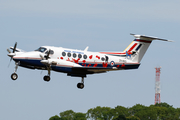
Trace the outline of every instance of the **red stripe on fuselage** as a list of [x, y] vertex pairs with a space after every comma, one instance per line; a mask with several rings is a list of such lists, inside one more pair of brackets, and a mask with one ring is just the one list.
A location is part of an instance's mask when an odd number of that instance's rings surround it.
[[[121, 53], [108, 52], [101, 52], [99, 53], [105, 54], [109, 54], [122, 55], [127, 54], [125, 52]], [[133, 50], [134, 48], [135, 46], [136, 48], [137, 43], [136, 43], [127, 51], [129, 52]]]
[[123, 53], [119, 53], [107, 52], [99, 52], [102, 54], [127, 54], [125, 52]]

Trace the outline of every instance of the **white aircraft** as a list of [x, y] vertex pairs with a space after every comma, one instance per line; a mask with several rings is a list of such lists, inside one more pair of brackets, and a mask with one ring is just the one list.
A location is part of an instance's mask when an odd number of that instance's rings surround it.
[[161, 39], [156, 37], [152, 37], [143, 35], [138, 35], [132, 34], [135, 38], [135, 40], [122, 52], [92, 52], [88, 51], [88, 47], [87, 46], [85, 50], [78, 50], [59, 47], [46, 46], [42, 46], [36, 50], [34, 51], [29, 52], [25, 52], [20, 49], [16, 49], [17, 43], [15, 43], [14, 47], [10, 47], [13, 51], [11, 52], [8, 48], [7, 51], [9, 52], [8, 56], [15, 61], [15, 70], [13, 74], [11, 76], [12, 80], [16, 80], [19, 76], [16, 74], [18, 66], [19, 66], [31, 69], [47, 70], [48, 71], [48, 75], [44, 76], [44, 81], [50, 81], [50, 74], [51, 70], [59, 72], [67, 73], [67, 76], [77, 77], [81, 77], [82, 78], [81, 82], [77, 84], [77, 88], [83, 89], [84, 87], [84, 77], [89, 74], [102, 73], [109, 71], [119, 70], [136, 69], [140, 66], [140, 62], [149, 46], [153, 40], [171, 41], [169, 40]]

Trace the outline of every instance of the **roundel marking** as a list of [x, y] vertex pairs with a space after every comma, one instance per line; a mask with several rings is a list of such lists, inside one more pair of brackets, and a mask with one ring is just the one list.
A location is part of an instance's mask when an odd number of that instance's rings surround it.
[[115, 64], [114, 60], [113, 62], [112, 60], [110, 63], [111, 66], [114, 66]]

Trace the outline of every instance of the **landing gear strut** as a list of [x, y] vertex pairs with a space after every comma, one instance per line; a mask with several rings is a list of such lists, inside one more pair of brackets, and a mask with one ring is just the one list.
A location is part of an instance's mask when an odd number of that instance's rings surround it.
[[77, 84], [77, 88], [82, 89], [84, 88], [84, 77], [82, 77], [81, 83], [79, 83]]
[[49, 75], [44, 76], [43, 80], [44, 78], [44, 81], [49, 82], [50, 80], [50, 69], [52, 68], [48, 67], [47, 66], [48, 74]]
[[18, 75], [16, 74], [18, 66], [19, 66], [20, 62], [16, 62], [15, 65], [15, 70], [13, 74], [11, 75], [11, 79], [14, 80], [16, 80], [18, 77]]

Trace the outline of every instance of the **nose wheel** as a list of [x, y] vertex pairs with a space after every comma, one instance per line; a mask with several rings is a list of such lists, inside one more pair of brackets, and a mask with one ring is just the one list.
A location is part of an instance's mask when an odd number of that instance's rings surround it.
[[15, 65], [15, 70], [13, 74], [11, 74], [11, 78], [12, 80], [16, 80], [18, 77], [18, 75], [16, 74], [18, 67], [20, 63], [21, 62], [16, 62]]
[[11, 76], [12, 81], [13, 80], [16, 80], [18, 77], [19, 76], [15, 73], [14, 72]]
[[82, 77], [81, 83], [79, 83], [77, 84], [77, 88], [82, 89], [84, 88], [84, 77]]

